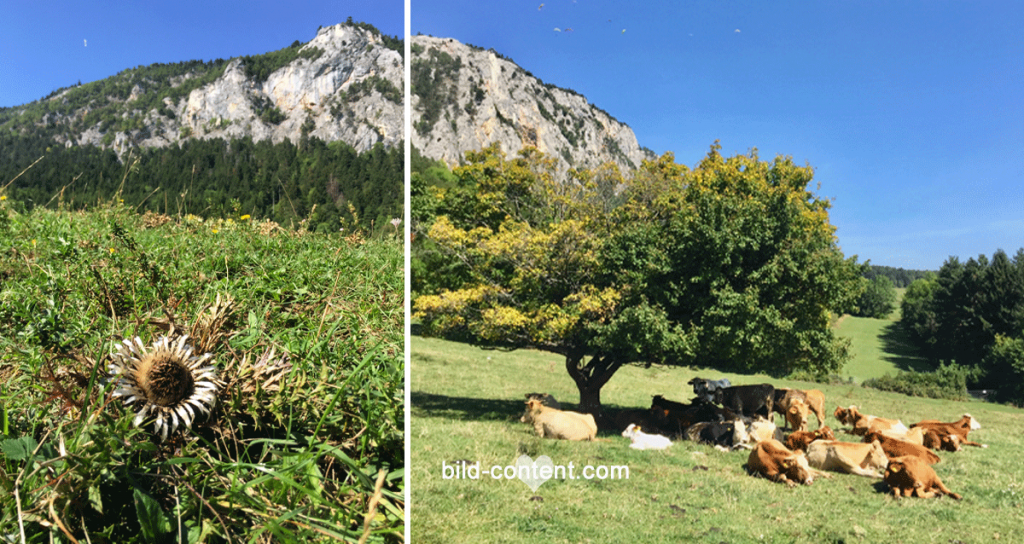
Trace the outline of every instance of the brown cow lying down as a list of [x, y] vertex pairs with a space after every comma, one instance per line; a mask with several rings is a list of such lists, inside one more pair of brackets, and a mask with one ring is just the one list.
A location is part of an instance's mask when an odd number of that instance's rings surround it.
[[786, 438], [785, 445], [790, 449], [794, 450], [806, 451], [807, 445], [816, 440], [835, 440], [835, 436], [832, 430], [828, 426], [824, 426], [815, 431], [796, 431], [792, 433]]
[[876, 441], [880, 443], [888, 458], [891, 460], [897, 457], [912, 456], [919, 458], [924, 462], [930, 465], [938, 463], [941, 459], [933, 452], [922, 445], [915, 444], [905, 441], [889, 437], [879, 432], [870, 432], [862, 439], [865, 443]]
[[526, 423], [532, 423], [537, 434], [543, 438], [549, 438], [579, 441], [591, 441], [595, 439], [597, 426], [593, 415], [555, 409], [544, 405], [539, 399], [530, 399], [526, 401], [528, 414], [524, 417]]
[[969, 445], [983, 448], [987, 448], [988, 444], [980, 444], [976, 442], [962, 440], [960, 435], [950, 433], [948, 434], [936, 429], [929, 429], [924, 431], [924, 437], [923, 446], [939, 451], [944, 451], [957, 452], [962, 451], [961, 445]]
[[830, 477], [830, 475], [811, 468], [803, 452], [794, 452], [788, 449], [779, 441], [772, 439], [758, 442], [748, 457], [747, 470], [754, 475], [760, 475], [777, 482], [783, 482], [790, 486], [794, 486], [798, 483], [810, 485], [815, 476]]
[[955, 422], [945, 423], [934, 420], [921, 421], [910, 426], [914, 428], [924, 428], [926, 433], [933, 432], [935, 436], [929, 438], [929, 442], [934, 449], [943, 449], [949, 451], [961, 451], [960, 445], [970, 445], [983, 448], [988, 446], [971, 441], [967, 438], [969, 431], [980, 428], [980, 424], [969, 414], [964, 414], [961, 419]]
[[852, 474], [875, 478], [882, 478], [881, 472], [887, 467], [888, 459], [880, 444], [876, 441], [869, 444], [843, 442], [831, 440], [817, 440], [809, 444], [806, 451], [807, 460], [810, 466], [819, 469]]
[[907, 497], [931, 498], [944, 493], [957, 500], [962, 499], [959, 494], [954, 493], [945, 486], [932, 467], [915, 457], [908, 456], [906, 457], [898, 457], [890, 460], [884, 475], [884, 480], [896, 498]]
[[862, 436], [868, 432], [873, 431], [880, 431], [891, 430], [895, 432], [906, 432], [907, 428], [900, 420], [888, 419], [859, 413], [857, 406], [853, 405], [847, 408], [837, 407], [833, 415], [842, 423], [851, 425], [853, 434]]
[[[789, 408], [794, 400], [798, 400], [802, 401], [810, 413], [814, 413], [818, 420], [818, 427], [819, 429], [825, 425], [824, 400], [824, 394], [818, 390], [804, 390], [777, 388], [775, 391], [775, 401], [773, 405], [773, 410], [783, 415], [787, 422], [789, 421]], [[793, 428], [793, 430], [807, 430], [806, 425], [806, 421], [807, 415], [805, 414], [804, 428]]]

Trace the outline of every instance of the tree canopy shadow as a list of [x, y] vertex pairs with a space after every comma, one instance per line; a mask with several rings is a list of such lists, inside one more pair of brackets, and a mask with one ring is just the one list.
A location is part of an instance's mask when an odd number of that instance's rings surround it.
[[[410, 413], [413, 418], [440, 417], [462, 420], [479, 421], [499, 421], [518, 422], [524, 411], [524, 398], [506, 399], [489, 399], [451, 396], [412, 391]], [[599, 421], [601, 435], [613, 427], [606, 426], [614, 422], [616, 416], [623, 412], [646, 412], [647, 407], [624, 407], [614, 404], [604, 404], [603, 408], [606, 416], [605, 421]], [[576, 405], [565, 403], [561, 408], [576, 411]], [[619, 428], [615, 433], [622, 432]]]
[[920, 355], [919, 351], [911, 342], [906, 332], [900, 327], [899, 322], [892, 322], [886, 325], [880, 338], [884, 354], [883, 359], [893, 364], [902, 371], [919, 372], [931, 371], [935, 368], [928, 359]]
[[458, 397], [412, 391], [411, 396], [411, 404], [410, 409], [412, 417], [449, 417], [454, 419], [467, 420], [494, 421], [517, 420], [522, 415], [524, 403], [522, 399], [493, 399]]

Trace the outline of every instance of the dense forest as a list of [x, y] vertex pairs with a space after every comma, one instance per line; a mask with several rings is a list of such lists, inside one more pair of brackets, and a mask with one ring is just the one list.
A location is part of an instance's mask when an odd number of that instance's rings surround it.
[[[146, 210], [174, 215], [189, 213], [206, 217], [226, 217], [243, 215], [274, 220], [282, 225], [321, 231], [336, 231], [349, 225], [380, 232], [394, 218], [403, 217], [403, 146], [387, 149], [379, 144], [361, 155], [344, 142], [326, 143], [312, 136], [294, 144], [287, 140], [275, 145], [269, 141], [254, 142], [249, 138], [227, 141], [219, 139], [185, 141], [181, 145], [135, 151], [121, 162], [113, 151], [91, 146], [49, 146], [40, 138], [27, 139], [0, 132], [0, 181], [14, 180], [6, 190], [10, 199], [27, 208], [58, 204], [81, 209], [117, 197], [142, 212]], [[40, 161], [18, 178], [18, 174], [42, 156]]]
[[956, 257], [949, 258], [937, 272], [915, 281], [908, 287], [903, 299], [901, 325], [920, 352], [935, 364], [956, 365], [968, 372], [968, 386], [972, 388], [996, 389], [995, 399], [1024, 405], [1024, 249], [1020, 249], [1012, 258], [1000, 249], [990, 259], [984, 255], [962, 262]]

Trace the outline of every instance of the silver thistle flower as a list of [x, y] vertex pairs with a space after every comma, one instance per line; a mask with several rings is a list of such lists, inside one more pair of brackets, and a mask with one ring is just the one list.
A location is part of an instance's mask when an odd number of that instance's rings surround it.
[[211, 362], [212, 354], [206, 353], [200, 356], [193, 355], [191, 346], [186, 345], [187, 335], [174, 340], [166, 336], [162, 337], [149, 346], [145, 346], [138, 336], [131, 340], [125, 339], [113, 355], [109, 370], [116, 386], [113, 396], [123, 397], [126, 404], [142, 405], [132, 423], [137, 427], [150, 415], [155, 416], [155, 431], [161, 433], [161, 439], [165, 440], [182, 425], [187, 429], [196, 418], [197, 411], [209, 414], [216, 401], [218, 382], [215, 369]]

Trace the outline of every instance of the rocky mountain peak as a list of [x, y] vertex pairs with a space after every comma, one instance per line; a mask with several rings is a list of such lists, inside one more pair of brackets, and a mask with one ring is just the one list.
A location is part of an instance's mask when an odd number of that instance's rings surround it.
[[593, 168], [608, 162], [616, 163], [623, 171], [633, 170], [654, 153], [640, 147], [632, 130], [586, 100], [582, 95], [541, 81], [519, 66], [492, 50], [485, 50], [450, 39], [415, 35], [411, 38], [412, 104], [412, 143], [425, 156], [443, 160], [451, 165], [459, 162], [467, 151], [480, 149], [497, 142], [506, 154], [513, 154], [525, 146], [532, 146], [548, 155], [559, 158], [566, 167]]

